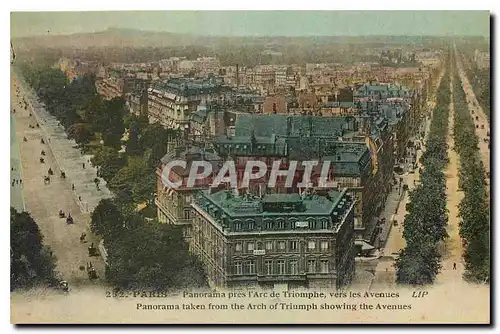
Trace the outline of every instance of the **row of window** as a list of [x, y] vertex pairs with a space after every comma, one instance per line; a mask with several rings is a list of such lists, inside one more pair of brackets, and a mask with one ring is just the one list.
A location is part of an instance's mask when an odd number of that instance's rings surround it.
[[[265, 241], [265, 250], [272, 251], [276, 246], [276, 250], [282, 251], [286, 249], [286, 241], [277, 241], [275, 246], [273, 241]], [[288, 241], [288, 245], [289, 245], [288, 249], [293, 251], [299, 249], [299, 241]], [[253, 252], [255, 249], [255, 242], [246, 242], [246, 252]], [[319, 241], [321, 251], [325, 251], [329, 249], [329, 241]], [[307, 246], [307, 250], [315, 250], [317, 245], [317, 241], [308, 241]], [[235, 252], [243, 252], [243, 242], [239, 242], [235, 244]], [[260, 250], [260, 243], [258, 246]]]
[[[285, 260], [279, 260], [275, 261], [271, 260], [266, 260], [264, 263], [264, 271], [265, 275], [299, 275], [299, 260], [289, 260], [287, 264]], [[234, 275], [251, 275], [256, 274], [256, 266], [255, 261], [251, 260], [246, 262], [236, 261], [234, 264]], [[318, 271], [317, 264], [319, 263], [315, 260], [307, 260], [307, 273], [317, 273]], [[321, 273], [330, 273], [328, 259], [319, 261], [320, 266], [319, 271]]]
[[[292, 229], [296, 228], [295, 222], [286, 222], [282, 220], [276, 221], [269, 221], [265, 223], [265, 230], [276, 230], [274, 229], [283, 230]], [[255, 222], [248, 222], [244, 223], [236, 222], [234, 224], [234, 231], [249, 230], [255, 230], [256, 225]], [[312, 229], [316, 229], [314, 228], [319, 227], [322, 229], [328, 229], [329, 221], [325, 219], [321, 221], [319, 226], [314, 220], [309, 220], [308, 223], [307, 228]]]

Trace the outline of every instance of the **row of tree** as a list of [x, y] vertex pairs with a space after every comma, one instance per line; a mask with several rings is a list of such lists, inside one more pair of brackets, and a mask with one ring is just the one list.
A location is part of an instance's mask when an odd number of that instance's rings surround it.
[[124, 99], [120, 98], [109, 100], [102, 99], [97, 93], [95, 85], [95, 77], [91, 75], [78, 76], [70, 82], [63, 71], [57, 68], [49, 67], [39, 67], [26, 62], [21, 64], [21, 70], [26, 80], [35, 91], [37, 95], [45, 104], [47, 109], [67, 130], [68, 136], [74, 139], [83, 148], [100, 134], [100, 138], [108, 145], [120, 149], [122, 136], [124, 132], [123, 118], [126, 112]]
[[491, 112], [490, 110], [491, 106], [490, 75], [490, 68], [479, 68], [475, 62], [470, 60], [469, 55], [463, 55], [463, 62], [467, 77], [471, 85], [478, 102], [489, 120]]
[[490, 276], [490, 211], [488, 200], [485, 177], [485, 170], [479, 154], [478, 143], [478, 138], [475, 132], [475, 125], [468, 108], [466, 97], [458, 72], [454, 75], [454, 95], [455, 117], [454, 131], [455, 147], [460, 157], [459, 178], [460, 188], [464, 191], [464, 196], [459, 206], [460, 228], [459, 232], [465, 246], [464, 254], [465, 266], [464, 278], [469, 281], [476, 282], [489, 282]]
[[420, 175], [421, 182], [409, 195], [409, 201], [406, 207], [407, 211], [404, 221], [404, 227], [403, 236], [406, 241], [406, 247], [400, 251], [396, 264], [396, 281], [401, 284], [420, 285], [429, 284], [433, 282], [441, 267], [441, 255], [438, 248], [440, 242], [448, 237], [446, 230], [448, 215], [446, 207], [446, 182], [443, 170], [448, 162], [446, 138], [447, 134], [450, 97], [450, 73], [447, 67], [437, 92], [437, 104], [434, 110], [425, 152], [421, 158], [423, 169]]
[[43, 244], [43, 237], [38, 226], [31, 216], [26, 212], [18, 212], [11, 206], [10, 213], [10, 277], [11, 291], [18, 289], [28, 288], [40, 285], [52, 284], [57, 282], [55, 268], [56, 259], [53, 255], [49, 247]]

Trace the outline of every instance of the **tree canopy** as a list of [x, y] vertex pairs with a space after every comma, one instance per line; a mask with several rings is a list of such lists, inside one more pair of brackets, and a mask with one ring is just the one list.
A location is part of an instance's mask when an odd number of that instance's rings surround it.
[[11, 269], [11, 290], [18, 289], [27, 288], [41, 284], [52, 284], [56, 278], [55, 267], [56, 260], [49, 248], [43, 244], [43, 237], [38, 226], [31, 216], [26, 212], [18, 212], [11, 206], [10, 215], [10, 225], [11, 247], [10, 255]]
[[448, 215], [446, 207], [446, 182], [443, 170], [448, 162], [446, 137], [447, 137], [450, 98], [450, 70], [451, 62], [448, 60], [446, 69], [437, 92], [437, 104], [433, 112], [429, 135], [426, 145], [426, 150], [422, 157], [423, 170], [420, 176], [421, 181], [409, 195], [409, 202], [406, 207], [407, 211], [404, 221], [403, 236], [406, 242], [406, 248], [400, 251], [396, 264], [396, 281], [401, 284], [422, 285], [433, 283], [441, 267], [441, 255], [437, 248], [439, 243], [448, 237], [446, 230]]
[[118, 287], [131, 289], [144, 288], [163, 290], [171, 288], [198, 287], [206, 286], [206, 276], [202, 267], [198, 260], [189, 253], [188, 246], [183, 237], [182, 228], [173, 226], [161, 224], [157, 221], [148, 222], [140, 215], [134, 212], [123, 216], [119, 211], [119, 207], [111, 200], [106, 199], [101, 201], [92, 214], [92, 231], [104, 237], [108, 255], [108, 265], [106, 269], [106, 277], [109, 282]]
[[464, 192], [464, 196], [459, 206], [460, 226], [459, 234], [465, 242], [464, 258], [465, 262], [465, 271], [464, 278], [469, 281], [481, 283], [490, 281], [490, 211], [486, 187], [485, 172], [479, 153], [478, 145], [479, 141], [475, 131], [475, 126], [468, 107], [465, 94], [458, 72], [454, 72], [454, 97], [455, 113], [454, 136], [456, 150], [460, 157], [459, 176], [459, 183]]

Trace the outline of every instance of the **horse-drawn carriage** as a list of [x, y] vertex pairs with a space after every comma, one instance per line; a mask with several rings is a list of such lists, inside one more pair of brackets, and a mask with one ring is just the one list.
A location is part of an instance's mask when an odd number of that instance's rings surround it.
[[97, 273], [91, 262], [89, 263], [87, 263], [87, 272], [89, 279], [96, 279], [98, 278]]
[[42, 150], [41, 153], [42, 156], [45, 156], [46, 154], [44, 150]]
[[59, 217], [61, 218], [65, 218], [65, 214], [64, 211], [60, 210], [59, 213]]
[[59, 287], [62, 291], [67, 292], [69, 292], [70, 289], [69, 288], [68, 282], [63, 280], [59, 282]]
[[63, 180], [64, 179], [66, 178], [66, 175], [64, 171], [61, 171], [60, 176]]
[[94, 257], [98, 255], [97, 250], [97, 249], [92, 242], [91, 244], [88, 248], [89, 257]]
[[54, 175], [53, 171], [50, 167], [48, 170], [48, 175], [52, 176], [53, 175]]
[[70, 215], [72, 214], [68, 214], [68, 217], [66, 218], [66, 222], [69, 226], [69, 224], [73, 224], [74, 222], [74, 220], [72, 216]]
[[42, 157], [41, 156], [39, 160], [40, 162], [41, 163], [43, 164], [44, 162], [44, 158]]

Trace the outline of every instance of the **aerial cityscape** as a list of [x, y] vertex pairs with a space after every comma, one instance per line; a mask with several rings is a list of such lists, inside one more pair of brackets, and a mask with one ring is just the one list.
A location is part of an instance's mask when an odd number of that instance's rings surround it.
[[[21, 292], [41, 288], [47, 295], [67, 296], [88, 289], [105, 289], [107, 297], [167, 294], [194, 291], [216, 299], [228, 291], [285, 291], [288, 299], [297, 291], [396, 291], [400, 288], [425, 288], [459, 282], [473, 286], [490, 286], [490, 59], [489, 12], [382, 12], [380, 17], [394, 17], [394, 23], [366, 34], [373, 12], [337, 14], [337, 20], [364, 20], [356, 34], [323, 30], [321, 22], [331, 19], [326, 12], [317, 12], [316, 24], [288, 32], [287, 12], [279, 12], [274, 25], [265, 23], [271, 14], [262, 14], [262, 25], [237, 26], [261, 15], [255, 12], [240, 20], [237, 12], [137, 13], [137, 22], [121, 25], [116, 22], [134, 12], [83, 12], [73, 27], [56, 19], [61, 13], [11, 13], [10, 210], [11, 297], [13, 305], [22, 302]], [[432, 21], [419, 33], [413, 30], [427, 15], [441, 15], [440, 24]], [[210, 31], [207, 23], [210, 17], [235, 17], [225, 27], [219, 23]], [[462, 22], [478, 22], [467, 34], [458, 29]], [[170, 23], [161, 26], [161, 15], [170, 15]], [[186, 22], [185, 30], [172, 22]], [[283, 310], [301, 309], [291, 304]], [[99, 23], [109, 14], [109, 23]]]

